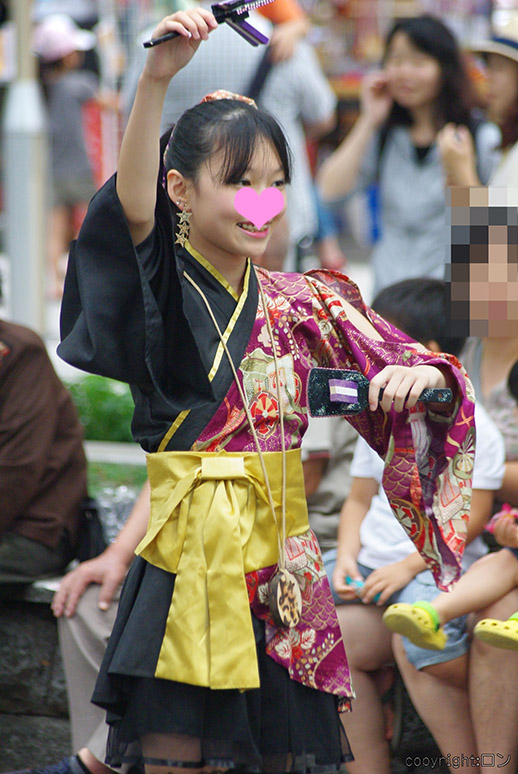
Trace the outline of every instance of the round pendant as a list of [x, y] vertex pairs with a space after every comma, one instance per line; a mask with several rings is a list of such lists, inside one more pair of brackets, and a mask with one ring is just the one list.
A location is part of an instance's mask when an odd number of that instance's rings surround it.
[[302, 602], [300, 588], [296, 579], [291, 573], [284, 569], [276, 572], [269, 582], [268, 602], [271, 615], [275, 623], [279, 626], [290, 628], [296, 626], [300, 621], [302, 610]]

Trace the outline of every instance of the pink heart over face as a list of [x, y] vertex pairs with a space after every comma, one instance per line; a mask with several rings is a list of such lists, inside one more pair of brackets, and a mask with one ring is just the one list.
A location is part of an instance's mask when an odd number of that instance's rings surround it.
[[237, 192], [234, 199], [234, 206], [238, 213], [257, 228], [261, 228], [267, 221], [271, 219], [281, 211], [285, 204], [284, 195], [279, 189], [272, 187], [266, 188], [259, 195], [252, 187], [244, 187]]

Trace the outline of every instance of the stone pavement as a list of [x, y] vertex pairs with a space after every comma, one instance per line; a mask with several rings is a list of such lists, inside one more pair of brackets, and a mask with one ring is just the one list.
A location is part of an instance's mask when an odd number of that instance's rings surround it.
[[90, 441], [86, 441], [84, 444], [86, 455], [89, 461], [111, 463], [129, 465], [146, 465], [146, 454], [141, 447], [136, 444], [128, 443], [121, 443]]
[[34, 601], [12, 599], [0, 603], [0, 718], [0, 771], [39, 766], [59, 760], [70, 751], [70, 737], [65, 679], [58, 643], [56, 622], [50, 610], [51, 590], [35, 589], [30, 592]]

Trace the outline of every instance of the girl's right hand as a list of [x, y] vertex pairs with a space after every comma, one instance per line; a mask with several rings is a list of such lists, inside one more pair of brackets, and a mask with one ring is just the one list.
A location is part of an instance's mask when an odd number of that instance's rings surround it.
[[378, 72], [367, 75], [363, 80], [361, 91], [361, 112], [364, 118], [370, 122], [373, 127], [377, 128], [383, 124], [388, 117], [393, 103], [393, 100], [388, 90], [388, 79], [386, 74], [382, 72]]
[[358, 593], [355, 587], [347, 584], [345, 580], [347, 576], [354, 580], [364, 581], [358, 569], [356, 561], [352, 556], [337, 557], [332, 579], [333, 587], [336, 594], [345, 600], [358, 600]]
[[169, 32], [177, 32], [181, 35], [149, 49], [144, 70], [144, 74], [156, 80], [169, 80], [191, 60], [202, 40], [207, 40], [209, 33], [218, 26], [214, 15], [206, 9], [200, 7], [193, 9], [177, 12], [164, 18], [155, 29], [152, 37], [157, 38]]

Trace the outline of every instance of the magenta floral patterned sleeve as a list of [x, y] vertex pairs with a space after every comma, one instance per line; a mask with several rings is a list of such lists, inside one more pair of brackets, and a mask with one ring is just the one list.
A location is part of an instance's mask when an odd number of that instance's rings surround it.
[[[435, 364], [450, 370], [456, 384], [456, 403], [447, 415], [436, 414], [419, 404], [414, 411], [399, 413], [367, 410], [349, 420], [385, 461], [384, 486], [396, 518], [400, 521], [433, 573], [439, 587], [445, 588], [458, 576], [466, 529], [474, 451], [473, 395], [470, 383], [455, 357], [432, 355], [366, 307], [356, 286], [347, 277], [333, 272], [315, 271], [308, 275], [268, 273], [259, 269], [258, 276], [266, 296], [279, 367], [286, 449], [298, 448], [307, 425], [307, 378], [312, 366], [354, 369], [371, 378], [387, 365]], [[303, 614], [299, 625], [292, 629], [279, 629], [272, 620], [267, 603], [268, 582], [276, 567], [263, 568], [246, 576], [253, 613], [266, 622], [267, 653], [290, 671], [290, 677], [313, 687], [341, 695], [345, 699], [353, 694], [334, 605], [317, 541], [310, 531], [288, 539], [288, 569], [296, 575], [302, 592]], [[238, 372], [263, 449], [277, 451], [281, 445], [274, 358], [261, 305]], [[236, 385], [232, 385], [221, 405], [194, 445], [197, 450], [254, 451], [253, 441]], [[383, 340], [370, 339], [349, 321], [343, 299], [350, 303], [369, 319]]]

